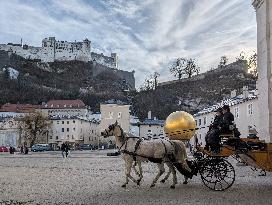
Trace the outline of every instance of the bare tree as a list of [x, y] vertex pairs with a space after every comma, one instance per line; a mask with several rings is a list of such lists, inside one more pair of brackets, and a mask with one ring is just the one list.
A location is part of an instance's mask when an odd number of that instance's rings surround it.
[[250, 73], [254, 75], [255, 76], [256, 76], [258, 75], [257, 70], [257, 54], [255, 51], [254, 54], [249, 57], [248, 62], [248, 66]]
[[185, 76], [189, 78], [191, 78], [194, 74], [198, 74], [199, 72], [199, 68], [196, 64], [196, 63], [195, 59], [192, 59], [192, 58], [188, 60], [185, 58], [179, 58], [175, 60], [175, 61], [170, 68], [170, 72], [176, 77], [180, 80], [183, 76]]
[[155, 90], [158, 84], [158, 77], [161, 75], [157, 72], [154, 72], [151, 77], [154, 79], [154, 86]]
[[222, 68], [225, 68], [228, 61], [228, 58], [226, 56], [222, 56], [220, 60], [219, 66]]
[[245, 60], [246, 60], [246, 56], [244, 51], [241, 51], [241, 52], [237, 58], [236, 56], [236, 61]]
[[153, 90], [155, 86], [154, 84], [154, 80], [150, 77], [147, 77], [145, 80], [145, 82], [143, 84], [142, 86], [141, 84], [140, 91], [144, 91]]
[[30, 145], [31, 146], [37, 142], [38, 138], [38, 137], [43, 136], [48, 132], [50, 125], [51, 124], [48, 118], [48, 117], [45, 116], [40, 112], [35, 111], [26, 115], [21, 119], [20, 124], [20, 129], [21, 127], [23, 134], [24, 132], [24, 139], [26, 143], [27, 141]]
[[184, 70], [186, 76], [187, 74], [188, 78], [191, 78], [193, 75], [198, 74], [199, 74], [200, 69], [199, 68], [196, 63], [196, 60], [191, 58], [188, 60], [187, 61], [187, 65]]

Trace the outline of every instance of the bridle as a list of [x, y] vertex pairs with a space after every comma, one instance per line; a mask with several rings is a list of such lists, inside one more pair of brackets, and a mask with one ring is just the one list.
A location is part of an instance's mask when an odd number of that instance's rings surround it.
[[124, 141], [120, 147], [117, 147], [120, 152], [121, 150], [121, 149], [125, 144], [126, 146], [127, 140], [127, 138], [125, 137], [123, 129], [119, 126], [121, 125], [116, 124], [118, 125], [112, 124], [114, 125], [110, 125], [108, 128], [108, 130], [105, 130], [107, 138], [108, 136], [109, 138], [109, 133], [110, 131], [114, 131], [117, 126], [118, 126], [121, 132], [121, 135], [120, 136], [116, 136], [122, 139], [124, 139]]

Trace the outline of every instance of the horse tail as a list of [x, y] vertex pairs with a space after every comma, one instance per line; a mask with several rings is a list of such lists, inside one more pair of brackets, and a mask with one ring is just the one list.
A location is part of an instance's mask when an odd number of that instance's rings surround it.
[[187, 154], [185, 146], [183, 142], [178, 140], [172, 140], [174, 141], [170, 141], [173, 143], [174, 147], [174, 156], [176, 163], [178, 163], [182, 165], [183, 168], [190, 172], [191, 172], [191, 170], [187, 163]]

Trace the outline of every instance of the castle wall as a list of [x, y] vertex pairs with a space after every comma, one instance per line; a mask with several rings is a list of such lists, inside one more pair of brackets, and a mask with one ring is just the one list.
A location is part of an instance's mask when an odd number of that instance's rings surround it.
[[43, 62], [65, 61], [76, 60], [87, 62], [93, 60], [100, 64], [113, 68], [117, 68], [117, 60], [118, 58], [116, 53], [111, 54], [111, 57], [105, 56], [103, 54], [99, 54], [92, 52], [91, 54], [91, 43], [87, 38], [81, 42], [56, 41], [55, 37], [50, 37], [42, 40], [42, 47], [33, 47], [26, 45], [22, 46], [19, 44], [0, 44], [0, 50], [8, 51], [18, 55], [26, 59], [30, 59], [32, 60], [37, 59]]
[[[129, 84], [130, 88], [134, 90], [135, 88], [135, 84], [134, 71], [131, 72], [127, 71], [125, 71], [116, 69], [115, 68], [114, 73], [123, 80], [127, 80], [125, 81]], [[93, 76], [94, 78], [101, 73], [109, 71], [112, 72], [112, 68], [110, 68], [106, 66], [99, 64], [97, 64], [93, 66]]]

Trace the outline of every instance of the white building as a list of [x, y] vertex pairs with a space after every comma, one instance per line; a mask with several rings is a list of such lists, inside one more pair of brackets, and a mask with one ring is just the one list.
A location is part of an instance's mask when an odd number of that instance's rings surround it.
[[234, 96], [228, 100], [224, 100], [217, 104], [210, 107], [206, 108], [199, 112], [194, 115], [196, 122], [198, 130], [196, 131], [196, 135], [200, 144], [205, 145], [205, 137], [208, 130], [209, 125], [214, 121], [214, 117], [216, 109], [226, 104], [230, 106], [230, 109], [234, 116], [234, 121], [237, 127], [241, 134], [240, 138], [241, 137], [246, 137], [249, 135], [249, 131], [250, 127], [256, 127], [257, 131], [259, 131], [258, 127], [259, 123], [258, 112], [259, 114], [258, 103], [257, 93], [255, 90], [247, 92], [246, 93], [246, 89], [242, 95]]
[[18, 122], [16, 121], [12, 118], [0, 118], [0, 146], [9, 146], [18, 147], [20, 143], [20, 132], [18, 126]]
[[39, 60], [42, 62], [66, 61], [73, 60], [85, 61], [86, 62], [91, 61], [95, 61], [108, 67], [117, 68], [118, 64], [118, 57], [116, 53], [111, 53], [111, 56], [106, 56], [102, 54], [98, 54], [91, 51], [91, 43], [87, 38], [81, 42], [76, 42], [58, 41], [53, 37], [49, 37], [42, 40], [42, 47], [35, 47], [26, 45], [18, 44], [9, 43], [7, 44], [0, 44], [0, 50], [8, 51], [8, 52], [16, 54], [26, 59]]
[[140, 122], [138, 123], [139, 127], [139, 136], [142, 138], [148, 139], [155, 138], [163, 138], [165, 137], [164, 128], [164, 120], [150, 119], [146, 119], [142, 122]]
[[89, 120], [85, 118], [75, 117], [52, 117], [51, 120], [52, 122], [51, 129], [49, 133], [48, 142], [52, 147], [56, 149], [58, 145], [60, 147], [62, 143], [67, 142], [75, 148], [77, 145], [82, 144], [90, 144], [97, 147], [98, 146], [100, 142], [98, 137], [100, 136], [99, 121], [93, 120]]
[[271, 89], [272, 85], [272, 54], [271, 50], [272, 40], [271, 36], [272, 28], [272, 4], [270, 0], [253, 0], [252, 3], [256, 10], [257, 26], [257, 52], [258, 56], [257, 67], [258, 75], [257, 88], [259, 93], [258, 97], [259, 101], [259, 134], [260, 138], [268, 142], [272, 142], [272, 93]]
[[83, 137], [83, 142], [84, 144], [88, 144], [92, 145], [93, 148], [98, 148], [102, 146], [101, 141], [101, 139], [100, 120], [93, 119], [89, 120], [85, 120], [87, 119], [83, 120], [83, 129], [86, 134]]
[[[117, 121], [124, 131], [128, 133], [129, 131], [130, 133], [130, 105], [118, 104], [100, 104], [101, 118], [101, 125], [100, 127], [101, 131], [105, 130], [109, 125], [113, 124]], [[102, 143], [107, 143], [111, 142], [115, 143], [115, 141], [114, 137], [109, 137], [111, 138], [104, 138], [106, 139], [101, 138]]]

